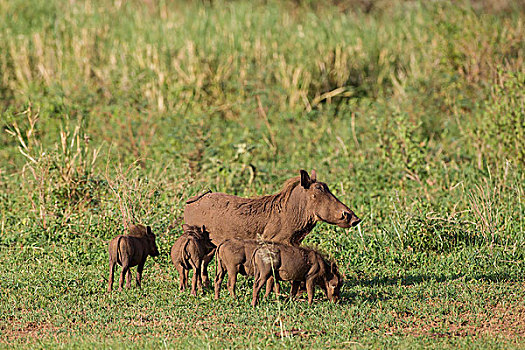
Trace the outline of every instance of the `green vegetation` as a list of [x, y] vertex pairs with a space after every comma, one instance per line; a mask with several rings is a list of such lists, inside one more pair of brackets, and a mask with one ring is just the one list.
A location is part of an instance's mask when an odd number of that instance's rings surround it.
[[[525, 343], [525, 200], [524, 195], [525, 133], [525, 11], [519, 2], [479, 1], [472, 3], [437, 1], [337, 1], [321, 6], [313, 2], [237, 1], [219, 2], [0, 0], [0, 307], [0, 347], [91, 348], [223, 347], [452, 348], [518, 348]], [[319, 290], [312, 308], [303, 301], [267, 300], [253, 310], [249, 305], [251, 279], [239, 279], [238, 302], [226, 297], [214, 302], [211, 292], [197, 299], [177, 290], [177, 277], [168, 257], [169, 249], [180, 233], [185, 199], [205, 189], [249, 196], [274, 193], [301, 169], [316, 169], [319, 178], [364, 220], [358, 229], [346, 230], [323, 223], [316, 227], [304, 243], [318, 246], [336, 259], [346, 276], [341, 305], [327, 303]], [[153, 226], [162, 256], [147, 260], [142, 288], [107, 294], [107, 240], [123, 231], [124, 223], [131, 220]]]

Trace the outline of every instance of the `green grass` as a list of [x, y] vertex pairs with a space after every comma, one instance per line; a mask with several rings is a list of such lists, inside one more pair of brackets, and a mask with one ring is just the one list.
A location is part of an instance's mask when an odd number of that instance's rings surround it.
[[[221, 2], [75, 1], [0, 0], [0, 283], [0, 347], [63, 348], [253, 347], [376, 348], [520, 348], [525, 340], [524, 262], [525, 242], [524, 164], [525, 134], [524, 8], [517, 2], [376, 2], [369, 13], [357, 0], [322, 6], [311, 2]], [[283, 297], [250, 307], [251, 279], [239, 279], [237, 302], [225, 295], [217, 302], [210, 293], [194, 298], [177, 290], [178, 278], [167, 254], [180, 233], [185, 199], [206, 188], [246, 196], [274, 193], [301, 169], [315, 169], [323, 182], [364, 220], [358, 229], [347, 230], [324, 224], [317, 225], [304, 243], [318, 246], [333, 257], [346, 277], [340, 305], [329, 304], [318, 290], [312, 307], [302, 299], [290, 303]], [[123, 231], [126, 219], [153, 226], [162, 256], [147, 261], [142, 290], [107, 293], [107, 240]]]

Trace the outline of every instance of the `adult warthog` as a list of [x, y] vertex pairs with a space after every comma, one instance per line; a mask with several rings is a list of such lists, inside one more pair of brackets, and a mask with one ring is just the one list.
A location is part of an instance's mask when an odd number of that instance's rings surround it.
[[[288, 179], [279, 193], [253, 198], [244, 198], [222, 193], [207, 193], [189, 199], [184, 209], [184, 219], [186, 224], [200, 226], [205, 225], [214, 244], [218, 245], [228, 238], [253, 239], [276, 242], [292, 245], [299, 245], [305, 237], [315, 226], [317, 222], [321, 221], [347, 228], [355, 226], [361, 221], [353, 211], [335, 197], [324, 182], [317, 182], [315, 170], [311, 172], [311, 177], [306, 171], [300, 170], [300, 176]], [[204, 284], [208, 283], [206, 268], [209, 261], [205, 261], [202, 271]]]

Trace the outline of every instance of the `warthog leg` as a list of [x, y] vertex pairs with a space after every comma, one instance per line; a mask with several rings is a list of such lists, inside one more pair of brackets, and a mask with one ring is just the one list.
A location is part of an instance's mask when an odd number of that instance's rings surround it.
[[142, 274], [145, 262], [145, 259], [143, 262], [139, 263], [138, 267], [137, 265], [136, 281], [138, 288], [141, 288], [141, 284]]
[[114, 279], [115, 262], [111, 259], [110, 258], [109, 265], [109, 270], [110, 272], [108, 282], [108, 291], [111, 292]]
[[218, 259], [217, 262], [217, 274], [215, 278], [214, 288], [215, 290], [215, 300], [219, 299], [220, 293], [220, 289], [223, 282], [226, 271], [222, 264]]
[[234, 268], [228, 270], [228, 280], [227, 284], [228, 290], [231, 296], [231, 297], [236, 298], [236, 290], [235, 292], [237, 279], [238, 270]]
[[184, 288], [185, 290], [188, 286], [189, 274], [189, 269], [185, 269], [184, 267], [183, 271], [184, 279], [183, 278], [184, 284]]
[[308, 297], [308, 301], [309, 305], [311, 305], [313, 301], [314, 293], [314, 287], [315, 287], [313, 278], [306, 281], [306, 288]]
[[132, 269], [128, 268], [126, 276], [126, 287], [127, 289], [131, 289], [131, 281], [132, 277], [131, 270]]
[[121, 273], [119, 281], [119, 291], [123, 291], [122, 290], [124, 283], [124, 279], [127, 274], [129, 270], [129, 266], [127, 264], [123, 264]]
[[273, 288], [276, 295], [276, 298], [278, 298], [280, 291], [280, 286], [278, 280], [277, 282], [273, 276], [271, 276], [266, 283], [265, 299], [266, 297], [267, 299]]
[[260, 272], [256, 267], [253, 291], [252, 303], [252, 307], [256, 305], [258, 300], [258, 295], [260, 290], [267, 282], [271, 275], [271, 270]]
[[215, 249], [214, 248], [211, 252], [204, 256], [201, 266], [200, 271], [201, 269], [201, 283], [207, 288], [209, 285], [209, 280], [208, 275], [207, 268], [209, 264], [213, 258], [215, 253]]
[[182, 265], [178, 264], [177, 263], [176, 268], [179, 274], [180, 286], [180, 290], [183, 291], [185, 290], [187, 281], [187, 271]]
[[296, 281], [292, 281], [291, 284], [291, 288], [289, 298], [292, 299], [296, 297], [298, 293], [301, 282]]
[[196, 296], [197, 285], [200, 285], [202, 291], [201, 271], [201, 264], [198, 262], [194, 262], [190, 259], [190, 264], [191, 264], [194, 270], [194, 274], [192, 280], [192, 285], [191, 294], [192, 296]]
[[200, 273], [196, 274], [195, 274], [197, 277], [197, 289], [202, 290], [200, 291], [204, 294], [203, 284], [202, 281], [202, 277]]

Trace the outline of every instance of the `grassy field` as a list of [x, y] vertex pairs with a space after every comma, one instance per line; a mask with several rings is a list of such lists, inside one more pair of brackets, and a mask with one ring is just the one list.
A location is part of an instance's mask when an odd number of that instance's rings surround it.
[[[0, 319], [0, 347], [59, 348], [177, 348], [181, 347], [292, 348], [519, 348], [525, 346], [525, 130], [525, 9], [519, 1], [430, 2], [404, 1], [335, 1], [320, 5], [313, 1], [223, 1], [203, 2], [79, 0], [0, 0]], [[247, 196], [276, 193], [287, 178], [298, 175], [300, 169], [316, 170], [319, 178], [364, 221], [356, 228], [348, 230], [319, 223], [304, 242], [324, 250], [337, 261], [345, 277], [341, 304], [329, 304], [318, 289], [313, 307], [302, 298], [292, 303], [285, 298], [265, 300], [254, 309], [249, 305], [252, 279], [239, 279], [237, 302], [226, 295], [216, 302], [211, 292], [195, 298], [178, 291], [178, 278], [168, 256], [169, 249], [180, 233], [185, 199], [205, 189]], [[142, 290], [107, 293], [108, 264], [107, 240], [121, 233], [129, 220], [153, 226], [162, 256], [147, 260]]]

